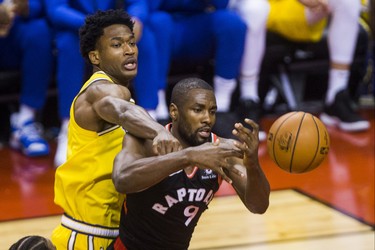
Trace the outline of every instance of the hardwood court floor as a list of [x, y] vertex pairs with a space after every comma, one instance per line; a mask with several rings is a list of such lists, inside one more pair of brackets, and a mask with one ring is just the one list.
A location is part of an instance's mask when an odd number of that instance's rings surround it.
[[[296, 190], [289, 189], [271, 191], [271, 204], [267, 213], [263, 215], [254, 215], [247, 211], [238, 197], [234, 195], [219, 197], [213, 200], [208, 211], [206, 211], [196, 229], [189, 250], [213, 250], [217, 249], [230, 250], [293, 250], [302, 249], [306, 250], [327, 249], [354, 250], [369, 250], [374, 249], [374, 232], [372, 227], [332, 208]], [[48, 237], [53, 229], [60, 222], [60, 216], [48, 216], [39, 218], [2, 222], [0, 226], [1, 246], [8, 246], [18, 239], [31, 233]]]
[[[371, 128], [368, 132], [349, 134], [330, 128], [331, 146], [330, 153], [319, 168], [309, 173], [296, 175], [284, 172], [277, 167], [267, 155], [265, 143], [261, 143], [259, 151], [260, 162], [269, 180], [272, 190], [269, 210], [263, 215], [250, 215], [234, 194], [233, 190], [229, 185], [224, 183], [217, 196], [210, 205], [210, 209], [203, 215], [192, 240], [191, 249], [261, 250], [266, 249], [274, 250], [321, 249], [357, 249], [361, 250], [374, 249], [375, 208], [374, 201], [374, 171], [375, 165], [374, 126], [374, 109], [363, 110], [363, 115], [371, 121]], [[59, 216], [62, 211], [53, 202], [53, 183], [54, 177], [53, 156], [34, 159], [29, 159], [5, 147], [0, 149], [0, 194], [2, 198], [0, 205], [0, 249], [8, 249], [10, 244], [25, 235], [38, 234], [48, 237], [59, 221]], [[268, 117], [261, 122], [266, 132], [276, 117]], [[53, 151], [55, 144], [51, 144]]]

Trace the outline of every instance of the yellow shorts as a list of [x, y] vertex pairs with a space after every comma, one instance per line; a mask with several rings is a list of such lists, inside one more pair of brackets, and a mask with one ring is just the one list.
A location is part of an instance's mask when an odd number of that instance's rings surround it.
[[110, 245], [114, 238], [105, 238], [79, 232], [69, 229], [60, 224], [53, 232], [51, 239], [57, 250], [90, 250], [88, 249], [97, 250], [105, 250]]
[[324, 30], [326, 26], [326, 19], [323, 20], [313, 25], [309, 25], [306, 20], [305, 7], [300, 3], [296, 0], [269, 0], [270, 6], [270, 12], [269, 17], [267, 23], [267, 30], [277, 33], [290, 40], [295, 41], [308, 42], [313, 41], [311, 42], [319, 41], [322, 37]]

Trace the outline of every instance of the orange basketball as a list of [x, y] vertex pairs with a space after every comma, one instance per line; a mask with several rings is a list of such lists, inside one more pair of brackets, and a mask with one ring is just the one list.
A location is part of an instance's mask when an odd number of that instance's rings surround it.
[[328, 133], [323, 123], [316, 117], [310, 113], [302, 112], [289, 112], [278, 118], [272, 125], [268, 133], [267, 144], [268, 154], [277, 165], [282, 169], [290, 173], [306, 173], [318, 167], [325, 158], [329, 151], [330, 141]]

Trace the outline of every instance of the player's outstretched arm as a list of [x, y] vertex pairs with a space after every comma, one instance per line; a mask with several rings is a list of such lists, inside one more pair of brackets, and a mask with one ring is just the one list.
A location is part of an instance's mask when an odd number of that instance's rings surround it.
[[[114, 110], [118, 118], [118, 122], [128, 133], [141, 138], [153, 140], [153, 147], [152, 147], [154, 154], [161, 155], [180, 150], [181, 148], [179, 141], [167, 130], [160, 124], [151, 117], [146, 110], [139, 106], [122, 100], [118, 99], [116, 100], [112, 100], [107, 107], [111, 107], [110, 109]], [[104, 113], [108, 114], [107, 112]]]
[[239, 141], [234, 144], [243, 151], [243, 160], [235, 160], [236, 164], [235, 166], [245, 172], [244, 178], [238, 178], [238, 176], [232, 176], [229, 172], [229, 176], [233, 179], [233, 186], [247, 208], [254, 213], [264, 213], [267, 209], [269, 205], [270, 185], [259, 163], [258, 156], [258, 152], [259, 138], [258, 140], [259, 127], [256, 123], [249, 119], [245, 119], [245, 121], [250, 127], [250, 129], [246, 127], [241, 123], [236, 123], [233, 131], [233, 135], [237, 136]]
[[171, 174], [178, 171], [186, 168], [195, 166], [212, 169], [220, 174], [228, 181], [230, 180], [223, 171], [223, 169], [228, 169], [235, 172], [233, 175], [242, 173], [236, 169], [232, 169], [230, 164], [226, 160], [232, 157], [242, 157], [242, 152], [232, 146], [225, 145], [221, 145], [217, 143], [205, 143], [199, 146], [185, 148], [179, 151], [163, 155], [155, 156], [152, 152], [152, 141], [138, 138], [128, 133], [123, 140], [123, 150], [117, 156], [114, 162], [114, 167], [112, 177], [115, 186], [118, 192], [123, 193], [132, 193], [141, 191], [150, 187], [158, 183]]
[[[76, 105], [77, 109], [76, 114], [80, 113], [82, 118], [82, 123], [86, 124], [89, 129], [96, 131], [102, 131], [105, 123], [121, 125], [127, 132], [141, 138], [153, 140], [153, 149], [155, 154], [164, 154], [176, 151], [180, 149], [180, 144], [176, 138], [160, 124], [151, 117], [145, 109], [129, 101], [131, 97], [130, 92], [126, 87], [120, 85], [101, 82], [89, 87], [82, 95], [80, 100], [81, 106]], [[90, 113], [92, 114], [90, 118]]]

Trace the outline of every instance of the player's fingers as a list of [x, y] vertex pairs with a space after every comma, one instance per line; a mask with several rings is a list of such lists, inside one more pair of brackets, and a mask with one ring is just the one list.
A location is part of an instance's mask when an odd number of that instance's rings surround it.
[[[243, 157], [243, 153], [242, 149], [238, 148], [233, 142], [233, 146], [230, 146], [226, 145], [225, 148], [220, 148], [218, 152], [217, 150], [217, 155], [222, 157], [221, 159], [224, 161], [226, 161], [227, 158], [234, 157], [241, 158]], [[236, 142], [239, 143], [241, 142]], [[218, 157], [217, 159], [219, 159]]]
[[158, 141], [153, 143], [153, 150], [154, 154], [158, 155], [162, 155], [166, 154], [166, 149], [167, 151], [165, 143], [162, 141]]
[[259, 131], [259, 125], [254, 121], [250, 119], [246, 118], [245, 121], [251, 128], [251, 132], [254, 133], [258, 133]]
[[219, 173], [225, 181], [231, 184], [232, 184], [232, 182], [231, 178], [228, 177], [225, 173], [221, 167]]
[[179, 140], [178, 142], [177, 140], [173, 142], [172, 147], [172, 152], [176, 152], [181, 150], [182, 148], [181, 143], [180, 145]]
[[166, 141], [164, 144], [164, 151], [167, 155], [169, 153], [178, 151], [182, 149], [182, 147], [179, 142], [180, 141], [174, 140], [170, 140], [172, 141]]
[[246, 133], [245, 138], [242, 137], [243, 141], [246, 142], [247, 145], [251, 145], [249, 144], [257, 140], [258, 140], [259, 136], [259, 125], [255, 122], [253, 120], [249, 119], [246, 118], [245, 121], [250, 128], [251, 128], [250, 130], [246, 130], [246, 132], [250, 131], [250, 133]]
[[244, 127], [241, 123], [237, 123], [235, 124], [235, 128], [232, 132], [240, 141], [248, 143], [254, 135], [254, 134], [257, 130], [257, 124], [255, 123], [250, 123], [250, 126], [252, 127], [248, 128]]
[[234, 143], [235, 147], [236, 147], [243, 152], [243, 151], [248, 150], [248, 145], [247, 147], [246, 143], [242, 143], [235, 141]]
[[167, 154], [170, 150], [169, 148], [169, 144], [164, 142], [165, 141], [161, 141], [160, 143], [159, 150], [159, 155], [163, 155]]
[[236, 136], [238, 139], [238, 140], [243, 142], [244, 141], [248, 139], [251, 135], [251, 134], [252, 133], [243, 131], [239, 128], [236, 128], [232, 130], [232, 134]]
[[161, 144], [160, 154], [164, 154], [163, 155], [171, 152], [173, 149], [172, 143], [169, 141], [162, 141]]
[[249, 119], [245, 119], [246, 125], [248, 126], [245, 126], [241, 123], [236, 123], [235, 125], [235, 129], [239, 131], [238, 132], [247, 135], [245, 136], [250, 136], [257, 128], [256, 123]]
[[158, 143], [157, 142], [153, 142], [152, 149], [154, 155], [159, 155]]
[[225, 168], [233, 174], [240, 176], [240, 177], [244, 177], [243, 171], [242, 173], [239, 169], [236, 168], [232, 165], [230, 166], [227, 168]]
[[238, 150], [234, 149], [232, 149], [227, 155], [228, 157], [232, 157], [241, 158], [243, 157], [243, 149]]

